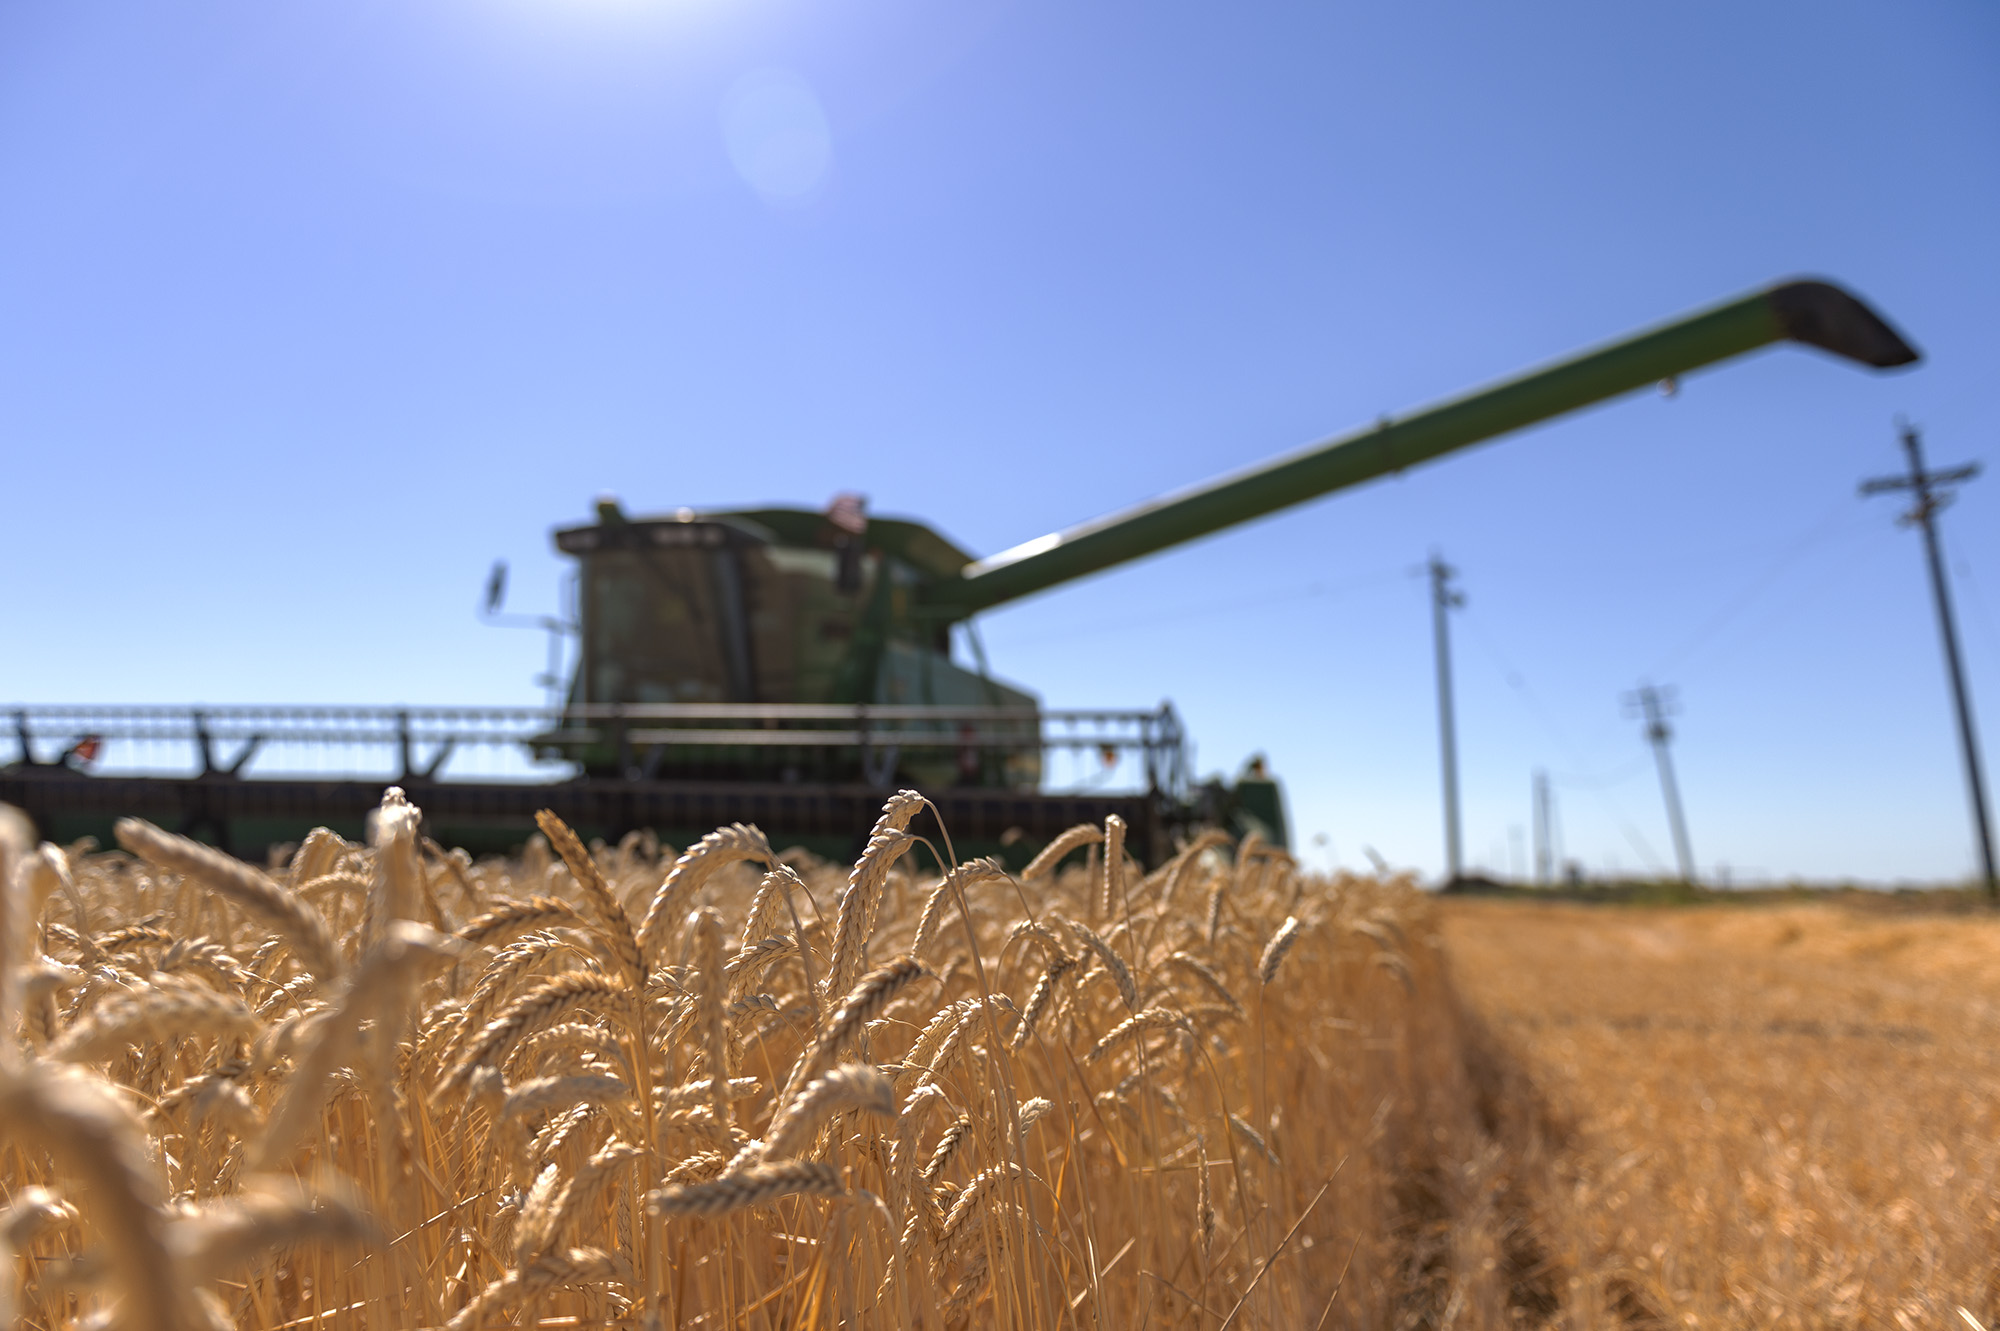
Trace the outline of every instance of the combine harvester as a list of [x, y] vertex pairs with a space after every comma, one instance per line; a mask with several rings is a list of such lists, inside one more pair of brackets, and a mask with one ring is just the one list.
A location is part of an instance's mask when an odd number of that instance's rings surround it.
[[[1312, 446], [1246, 471], [977, 560], [920, 522], [867, 517], [851, 499], [828, 509], [683, 510], [663, 518], [628, 517], [614, 501], [600, 502], [597, 523], [556, 532], [557, 549], [579, 561], [575, 624], [542, 621], [579, 639], [565, 703], [547, 708], [15, 706], [19, 759], [0, 771], [0, 800], [23, 807], [52, 840], [106, 834], [114, 816], [139, 815], [240, 851], [295, 838], [319, 822], [357, 835], [383, 780], [246, 774], [251, 757], [276, 746], [386, 746], [403, 785], [444, 843], [499, 848], [523, 839], [543, 806], [594, 836], [650, 827], [676, 843], [733, 820], [757, 823], [775, 838], [845, 852], [894, 786], [917, 786], [936, 802], [960, 849], [1031, 851], [1063, 827], [1121, 814], [1141, 852], [1157, 859], [1176, 830], [1206, 821], [1285, 839], [1279, 787], [1254, 766], [1233, 784], [1192, 782], [1180, 722], [1169, 705], [1153, 711], [1041, 709], [1035, 696], [952, 659], [950, 630], [980, 612], [1779, 341], [1802, 343], [1875, 369], [1911, 364], [1919, 356], [1892, 327], [1853, 296], [1823, 281], [1795, 281], [1770, 288], [1453, 400]], [[573, 776], [552, 782], [444, 778], [445, 759], [466, 748], [499, 744], [568, 763]], [[1044, 788], [1044, 755], [1068, 747], [1137, 774], [1138, 790], [1055, 793]], [[198, 772], [94, 775], [107, 748], [136, 741], [191, 744]], [[487, 610], [497, 609], [504, 570], [497, 568]]]

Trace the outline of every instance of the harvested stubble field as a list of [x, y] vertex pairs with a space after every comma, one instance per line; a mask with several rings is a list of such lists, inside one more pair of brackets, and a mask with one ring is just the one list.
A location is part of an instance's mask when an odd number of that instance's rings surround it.
[[423, 840], [417, 811], [389, 791], [367, 847], [321, 832], [261, 871], [139, 822], [119, 824], [120, 851], [38, 846], [0, 813], [0, 1324], [150, 1328], [479, 1326], [1282, 1327], [1494, 1324], [1550, 1300], [1545, 1264], [1505, 1165], [1513, 1096], [1503, 1068], [1462, 1032], [1429, 904], [1405, 883], [1309, 877], [1271, 848], [1206, 836], [1150, 872], [1123, 852], [1121, 826], [1078, 828], [1017, 877], [986, 861], [958, 865], [919, 796], [893, 797], [852, 867], [775, 854], [754, 828], [724, 827], [678, 855], [638, 837], [586, 848], [553, 817], [519, 860], [476, 862]]
[[1953, 1328], [1993, 1326], [2000, 1306], [2000, 918], [1851, 893], [1842, 902], [1664, 909], [1457, 900], [1442, 908], [1442, 927], [1460, 990], [1532, 1078], [1546, 1111], [1507, 1169], [1528, 1207], [1564, 1324], [1579, 1327], [1630, 1325]]

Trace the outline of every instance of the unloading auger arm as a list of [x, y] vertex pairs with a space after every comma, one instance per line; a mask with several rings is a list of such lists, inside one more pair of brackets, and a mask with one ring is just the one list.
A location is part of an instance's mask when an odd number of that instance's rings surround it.
[[1325, 441], [1228, 477], [1039, 538], [966, 566], [959, 578], [931, 583], [923, 592], [928, 611], [939, 618], [957, 619], [1150, 554], [1625, 393], [1783, 340], [1809, 345], [1876, 369], [1914, 364], [1920, 356], [1893, 327], [1854, 296], [1827, 281], [1801, 280], [1783, 283], [1481, 390]]

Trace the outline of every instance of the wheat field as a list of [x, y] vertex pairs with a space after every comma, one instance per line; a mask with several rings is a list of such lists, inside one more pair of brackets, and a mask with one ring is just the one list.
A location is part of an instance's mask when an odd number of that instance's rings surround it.
[[553, 815], [518, 859], [475, 862], [423, 839], [419, 812], [391, 789], [363, 846], [321, 830], [263, 870], [131, 819], [114, 850], [34, 844], [17, 815], [0, 832], [0, 1326], [212, 1327], [1361, 1327], [1508, 1323], [1525, 1272], [1517, 1209], [1494, 1206], [1491, 1084], [1466, 1046], [1428, 902], [1406, 882], [1307, 876], [1281, 850], [1207, 834], [1150, 869], [1125, 853], [1121, 824], [1072, 829], [1018, 876], [989, 861], [958, 862], [918, 794], [892, 797], [853, 866], [776, 852], [753, 827], [724, 827], [678, 854], [641, 836], [586, 847]]
[[1568, 1327], [1984, 1328], [2000, 1319], [2000, 922], [1983, 910], [1854, 893], [1828, 901], [1665, 909], [1454, 900], [1440, 921], [1464, 1000], [1511, 1055], [1519, 1089], [1508, 1171], [1542, 1251], [1547, 1322]]

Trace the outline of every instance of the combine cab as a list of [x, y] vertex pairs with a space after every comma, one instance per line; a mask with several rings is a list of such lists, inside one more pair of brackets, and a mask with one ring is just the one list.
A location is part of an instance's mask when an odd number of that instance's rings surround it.
[[578, 559], [578, 658], [565, 709], [570, 724], [537, 740], [542, 754], [574, 761], [591, 774], [705, 779], [1037, 790], [1042, 780], [1042, 730], [1035, 696], [951, 659], [949, 621], [924, 614], [913, 601], [920, 586], [956, 575], [972, 558], [918, 523], [867, 519], [857, 498], [843, 497], [825, 514], [795, 508], [677, 514], [669, 518], [629, 519], [612, 500], [598, 502], [599, 523], [556, 532], [557, 548]]
[[[384, 747], [442, 841], [497, 847], [521, 839], [541, 806], [598, 835], [649, 827], [677, 840], [728, 821], [756, 821], [774, 836], [844, 853], [891, 787], [916, 786], [938, 803], [961, 851], [1026, 854], [1067, 825], [1122, 814], [1148, 857], [1158, 858], [1178, 831], [1201, 822], [1256, 829], [1284, 844], [1282, 792], [1257, 761], [1234, 782], [1190, 783], [1180, 722], [1172, 711], [1048, 711], [1030, 693], [952, 658], [952, 630], [981, 612], [1573, 410], [1778, 342], [1805, 344], [1875, 369], [1906, 365], [1919, 358], [1897, 332], [1850, 294], [1819, 281], [1773, 287], [1396, 420], [1389, 418], [1247, 471], [977, 560], [919, 522], [868, 517], [857, 497], [844, 496], [827, 509], [683, 510], [664, 517], [628, 517], [614, 501], [599, 502], [597, 523], [556, 532], [557, 548], [578, 560], [576, 622], [535, 621], [577, 638], [574, 672], [560, 701], [545, 709], [169, 708], [17, 707], [20, 758], [0, 774], [0, 800], [22, 806], [56, 839], [105, 830], [117, 814], [143, 815], [239, 848], [296, 837], [314, 822], [356, 832], [382, 781], [244, 775], [259, 749]], [[573, 776], [548, 783], [441, 778], [445, 759], [464, 748], [498, 744], [564, 763]], [[93, 775], [98, 747], [138, 740], [189, 744], [200, 769], [191, 774]], [[1126, 782], [1120, 791], [1050, 789], [1049, 756], [1064, 749], [1097, 755]]]

